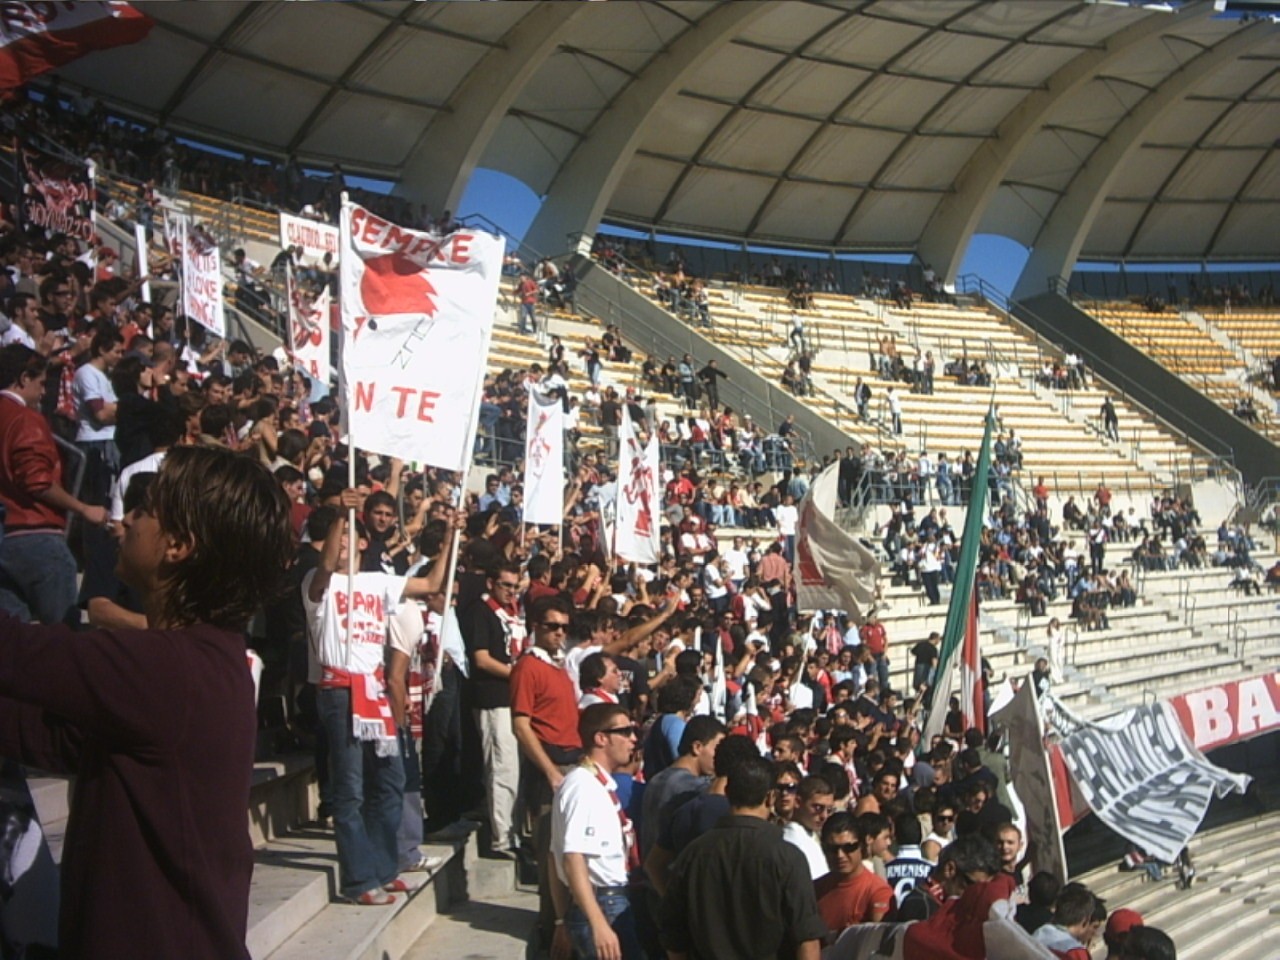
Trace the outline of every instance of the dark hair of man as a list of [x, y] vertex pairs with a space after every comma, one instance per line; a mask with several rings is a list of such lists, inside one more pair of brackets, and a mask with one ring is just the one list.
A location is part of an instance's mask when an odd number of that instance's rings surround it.
[[566, 597], [559, 595], [549, 595], [536, 598], [527, 608], [527, 618], [530, 625], [535, 626], [541, 623], [549, 612], [559, 613], [568, 619], [572, 619], [573, 609], [571, 601]]
[[23, 376], [34, 379], [46, 371], [48, 364], [46, 358], [23, 344], [13, 343], [0, 348], [0, 389], [9, 389], [18, 385]]
[[205, 377], [201, 384], [201, 388], [203, 392], [208, 393], [215, 387], [219, 387], [226, 388], [232, 385], [231, 379], [224, 374], [218, 373], [211, 373]]
[[831, 785], [836, 802], [849, 799], [852, 791], [852, 784], [848, 772], [843, 765], [837, 762], [831, 761], [822, 764], [818, 771], [819, 775]]
[[922, 841], [923, 833], [919, 818], [913, 813], [906, 813], [893, 818], [895, 843], [899, 846], [919, 846]]
[[948, 861], [955, 864], [957, 872], [966, 875], [976, 872], [982, 872], [994, 877], [1000, 872], [1000, 866], [997, 850], [990, 841], [978, 834], [973, 834], [962, 837], [958, 837], [946, 846], [939, 856], [938, 867], [939, 871]]
[[224, 404], [210, 404], [200, 411], [200, 429], [202, 433], [215, 438], [221, 438], [231, 423], [231, 412], [228, 406]]
[[801, 803], [806, 803], [818, 796], [833, 796], [834, 792], [830, 783], [821, 776], [811, 775], [803, 778], [799, 783], [798, 796]]
[[1061, 890], [1053, 905], [1054, 922], [1061, 927], [1068, 928], [1089, 922], [1093, 917], [1096, 903], [1096, 899], [1093, 893], [1081, 885], [1068, 885]]
[[774, 765], [775, 779], [785, 775], [795, 777], [798, 785], [801, 775], [794, 763], [782, 761], [776, 761]]
[[854, 842], [861, 842], [864, 838], [859, 822], [852, 814], [846, 811], [842, 811], [831, 814], [822, 827], [822, 841], [829, 844], [835, 836], [844, 833], [850, 833], [854, 835]]
[[363, 513], [368, 517], [376, 507], [388, 507], [395, 511], [396, 505], [395, 498], [385, 491], [378, 491], [371, 493], [365, 500]]
[[797, 757], [803, 758], [805, 751], [805, 744], [802, 738], [795, 735], [785, 733], [774, 740], [774, 746], [785, 746], [790, 753]]
[[145, 505], [150, 489], [158, 474], [153, 471], [134, 473], [122, 498], [123, 511], [126, 515]]
[[90, 347], [90, 357], [96, 358], [112, 350], [115, 346], [123, 344], [123, 338], [117, 329], [111, 326], [99, 326], [93, 336]]
[[697, 650], [683, 650], [676, 656], [675, 669], [678, 677], [685, 677], [697, 680], [699, 671], [701, 667], [703, 658], [701, 652]]
[[117, 396], [121, 397], [138, 394], [141, 376], [145, 368], [145, 364], [141, 358], [136, 356], [127, 356], [122, 358], [109, 375], [109, 379]]
[[427, 521], [418, 536], [418, 546], [421, 553], [427, 557], [437, 557], [442, 550], [449, 531], [447, 522], [440, 518]]
[[1063, 886], [1057, 876], [1047, 871], [1039, 871], [1029, 880], [1027, 888], [1029, 904], [1051, 909]]
[[579, 719], [578, 730], [584, 749], [590, 751], [594, 746], [595, 735], [603, 731], [621, 725], [629, 720], [626, 709], [616, 704], [600, 703], [590, 705], [582, 711]]
[[287, 465], [282, 465], [273, 472], [276, 479], [280, 484], [286, 485], [306, 480], [304, 476], [297, 468]]
[[54, 294], [54, 290], [61, 284], [67, 284], [69, 279], [65, 273], [55, 271], [46, 277], [39, 285], [39, 296], [42, 304], [49, 304], [53, 300]]
[[774, 785], [774, 777], [773, 764], [758, 755], [747, 758], [736, 764], [728, 777], [726, 788], [726, 796], [732, 809], [747, 809], [756, 808], [764, 804]]
[[550, 570], [551, 562], [548, 556], [544, 554], [538, 554], [531, 558], [527, 565], [527, 573], [531, 580], [538, 580]]
[[603, 679], [607, 671], [608, 664], [613, 659], [601, 653], [594, 653], [583, 659], [579, 669], [579, 677], [580, 687], [585, 691], [597, 687]]
[[888, 815], [882, 813], [866, 812], [857, 816], [864, 838], [874, 837], [893, 827], [892, 820]]
[[975, 727], [966, 730], [963, 738], [966, 748], [977, 750], [983, 745], [984, 739], [982, 732]]
[[520, 568], [518, 564], [507, 560], [499, 555], [495, 555], [496, 562], [490, 565], [485, 571], [487, 578], [492, 580], [496, 580], [504, 573], [516, 575], [518, 577], [520, 573]]
[[16, 293], [10, 298], [8, 308], [10, 316], [13, 316], [24, 309], [29, 303], [38, 301], [36, 297], [30, 294], [24, 293]]
[[173, 625], [206, 623], [229, 630], [242, 631], [261, 604], [274, 595], [294, 555], [290, 502], [268, 468], [253, 459], [214, 448], [176, 447], [168, 453], [150, 493], [148, 508], [163, 530], [180, 542], [188, 541], [192, 549], [188, 558], [161, 571], [164, 588], [161, 614]]
[[306, 451], [310, 444], [304, 432], [294, 429], [283, 430], [279, 435], [277, 443], [277, 452], [279, 457], [291, 464], [296, 463]]
[[935, 786], [919, 787], [912, 792], [912, 803], [916, 813], [932, 814], [936, 808], [937, 802], [937, 792]]
[[760, 753], [754, 742], [747, 736], [740, 734], [733, 734], [726, 737], [717, 745], [714, 758], [714, 773], [717, 778], [728, 778], [732, 776], [735, 769], [743, 763], [759, 757]]
[[1121, 955], [1122, 960], [1176, 960], [1176, 946], [1168, 935], [1157, 928], [1137, 925], [1128, 932]]
[[[709, 715], [700, 715], [691, 718], [686, 725], [679, 744], [679, 755], [684, 756], [693, 756], [695, 744], [708, 744], [718, 736], [727, 733], [726, 726], [713, 716]], [[586, 659], [582, 663], [585, 671]], [[586, 686], [585, 682], [581, 685]]]
[[153, 448], [162, 448], [166, 449], [175, 445], [181, 440], [185, 433], [185, 420], [178, 411], [162, 408], [148, 423], [146, 429], [147, 438]]
[[319, 506], [307, 516], [306, 527], [308, 538], [313, 544], [319, 544], [324, 541], [332, 524], [339, 517], [339, 509], [333, 506]]
[[657, 708], [659, 713], [672, 714], [691, 710], [701, 690], [701, 683], [695, 678], [678, 675], [659, 688], [657, 699]]
[[896, 783], [900, 780], [901, 774], [901, 765], [897, 763], [896, 758], [891, 760], [886, 760], [883, 766], [878, 770], [872, 778], [872, 783], [874, 784], [886, 779], [891, 779]]

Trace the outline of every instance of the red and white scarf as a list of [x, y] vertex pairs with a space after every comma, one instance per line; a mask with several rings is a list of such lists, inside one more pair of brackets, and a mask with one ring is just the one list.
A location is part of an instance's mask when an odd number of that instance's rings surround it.
[[607, 775], [593, 761], [585, 760], [582, 764], [593, 772], [598, 782], [607, 790], [619, 819], [626, 856], [628, 874], [642, 866], [634, 825], [623, 808], [617, 795], [613, 779]]
[[491, 595], [486, 593], [483, 598], [498, 619], [503, 628], [509, 659], [513, 662], [527, 650], [531, 649], [532, 643], [525, 624], [519, 614], [518, 606], [513, 604], [509, 607], [505, 607], [497, 602]]
[[584, 697], [595, 697], [595, 703], [618, 704], [619, 700], [618, 696], [607, 691], [600, 687], [584, 692]]
[[327, 666], [323, 670], [320, 688], [325, 689], [350, 689], [353, 736], [358, 740], [374, 742], [376, 754], [381, 757], [397, 756], [399, 752], [396, 724], [385, 689], [383, 668], [379, 666], [373, 674], [362, 674]]

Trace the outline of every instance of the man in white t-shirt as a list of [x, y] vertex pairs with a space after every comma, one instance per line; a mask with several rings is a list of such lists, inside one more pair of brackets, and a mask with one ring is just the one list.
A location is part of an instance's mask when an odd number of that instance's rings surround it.
[[830, 871], [821, 843], [822, 828], [834, 807], [834, 794], [829, 783], [821, 777], [811, 776], [801, 780], [798, 790], [798, 805], [792, 820], [784, 826], [783, 839], [797, 847], [804, 855], [810, 870], [811, 879], [817, 880]]
[[586, 753], [581, 765], [567, 773], [557, 792], [552, 813], [551, 848], [559, 884], [552, 884], [557, 919], [552, 954], [563, 955], [571, 945], [577, 956], [637, 957], [642, 954], [627, 891], [629, 872], [640, 863], [634, 827], [619, 802], [613, 773], [633, 760], [638, 734], [625, 710], [618, 705], [601, 703], [589, 706], [580, 714], [579, 733]]
[[775, 508], [775, 518], [777, 522], [779, 536], [784, 539], [786, 547], [786, 557], [789, 562], [794, 562], [795, 554], [795, 548], [799, 514], [795, 502], [795, 497], [790, 494], [786, 494], [781, 505]]
[[[356, 572], [352, 591], [347, 571], [348, 540], [346, 512], [329, 527], [317, 568], [306, 575], [301, 586], [312, 658], [309, 680], [318, 684], [317, 709], [328, 740], [331, 799], [339, 865], [339, 892], [345, 899], [360, 905], [381, 905], [394, 902], [391, 892], [407, 892], [409, 886], [400, 878], [396, 838], [401, 819], [405, 774], [398, 748], [396, 720], [384, 681], [388, 622], [403, 598], [425, 598], [440, 590], [444, 565], [433, 567], [433, 577], [409, 579], [380, 572]], [[345, 490], [340, 498], [344, 511], [360, 504], [358, 491]], [[360, 531], [357, 549], [362, 552], [368, 544]]]
[[86, 455], [84, 475], [81, 490], [81, 500], [96, 505], [107, 505], [112, 481], [119, 470], [119, 455], [114, 442], [117, 398], [109, 375], [123, 355], [123, 339], [115, 328], [104, 328], [95, 333], [90, 345], [90, 359], [75, 372], [73, 384], [77, 418], [76, 444]]
[[744, 538], [734, 536], [731, 548], [725, 552], [723, 556], [727, 567], [728, 578], [733, 587], [735, 592], [740, 592], [749, 572], [749, 558], [744, 546]]
[[12, 323], [0, 336], [0, 347], [13, 343], [20, 343], [47, 357], [58, 338], [51, 336], [46, 337], [43, 325], [40, 320], [38, 299], [32, 295], [19, 293], [11, 299], [9, 309]]

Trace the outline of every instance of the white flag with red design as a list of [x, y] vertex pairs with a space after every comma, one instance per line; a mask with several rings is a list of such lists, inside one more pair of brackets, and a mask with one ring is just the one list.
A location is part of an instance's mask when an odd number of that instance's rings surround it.
[[881, 566], [873, 553], [837, 524], [834, 518], [837, 498], [838, 464], [833, 463], [816, 478], [800, 505], [794, 569], [798, 609], [806, 611], [838, 609], [861, 624], [865, 611], [875, 601], [875, 588]]
[[294, 362], [313, 381], [328, 383], [330, 375], [330, 297], [327, 282], [317, 294], [298, 284], [293, 266], [289, 265], [286, 272], [289, 325], [290, 349]]
[[476, 400], [483, 380], [488, 336], [493, 324], [504, 247], [500, 237], [464, 228], [445, 236], [402, 228], [355, 204], [343, 204], [340, 231], [341, 306], [343, 334], [342, 366], [351, 441], [359, 448], [458, 472], [472, 457]]
[[616, 508], [615, 553], [620, 560], [642, 564], [658, 563], [660, 551], [659, 444], [656, 433], [651, 433], [647, 445], [643, 446], [630, 416], [629, 403], [623, 403], [620, 432], [619, 489]]
[[564, 417], [562, 400], [558, 395], [544, 396], [534, 389], [529, 395], [524, 478], [524, 495], [523, 518], [524, 522], [542, 524], [559, 524], [563, 521], [564, 503]]
[[11, 89], [22, 85], [32, 78], [96, 50], [135, 43], [146, 37], [155, 22], [124, 2], [31, 2], [6, 2], [0, 5], [0, 89]]
[[198, 225], [192, 225], [188, 217], [179, 221], [180, 235], [182, 293], [182, 310], [220, 339], [226, 336], [219, 247], [212, 237]]

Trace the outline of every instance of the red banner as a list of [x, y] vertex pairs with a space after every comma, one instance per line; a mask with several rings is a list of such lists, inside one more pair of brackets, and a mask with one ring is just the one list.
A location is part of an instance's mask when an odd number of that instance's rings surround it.
[[1181, 725], [1198, 749], [1205, 751], [1268, 733], [1280, 729], [1280, 674], [1272, 673], [1221, 684], [1170, 698], [1170, 702], [1177, 714]]
[[5, 2], [0, 4], [0, 91], [21, 86], [30, 79], [96, 50], [134, 43], [146, 38], [154, 22], [124, 2]]

